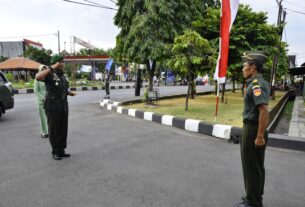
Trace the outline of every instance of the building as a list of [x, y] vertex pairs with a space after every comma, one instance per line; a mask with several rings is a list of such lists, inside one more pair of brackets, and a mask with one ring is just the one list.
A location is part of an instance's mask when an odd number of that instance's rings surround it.
[[25, 50], [30, 46], [35, 47], [42, 50], [43, 46], [41, 43], [32, 41], [27, 39], [23, 39], [22, 41], [16, 41], [0, 42], [0, 56], [6, 57], [9, 58], [23, 57], [24, 53]]

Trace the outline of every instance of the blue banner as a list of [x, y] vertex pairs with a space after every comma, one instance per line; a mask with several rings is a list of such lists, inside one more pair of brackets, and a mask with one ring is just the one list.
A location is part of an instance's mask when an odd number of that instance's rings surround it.
[[107, 62], [106, 66], [106, 70], [109, 72], [111, 68], [113, 61], [113, 59], [109, 59]]

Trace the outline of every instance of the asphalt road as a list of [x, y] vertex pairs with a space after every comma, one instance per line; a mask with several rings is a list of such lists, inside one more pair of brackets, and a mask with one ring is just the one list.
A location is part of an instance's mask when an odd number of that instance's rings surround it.
[[[15, 108], [6, 113], [0, 123], [0, 207], [150, 207], [218, 207], [233, 206], [243, 193], [243, 186], [239, 150], [239, 146], [214, 138], [134, 118], [102, 109], [97, 103], [104, 95], [104, 91], [79, 92], [76, 97], [69, 98], [70, 108], [68, 146], [67, 151], [72, 154], [71, 158], [60, 161], [53, 160], [50, 154], [51, 150], [48, 140], [39, 137], [38, 115], [33, 94], [15, 95], [16, 103]], [[274, 148], [268, 148], [266, 154], [266, 183], [264, 201], [264, 207], [303, 207], [305, 202], [304, 194], [305, 190], [305, 153]], [[112, 97], [121, 100], [134, 95], [134, 89], [123, 89], [110, 92]], [[178, 90], [173, 87], [165, 90]]]

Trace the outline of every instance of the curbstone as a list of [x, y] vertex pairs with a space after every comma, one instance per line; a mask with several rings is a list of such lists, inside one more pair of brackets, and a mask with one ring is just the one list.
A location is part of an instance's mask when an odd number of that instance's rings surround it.
[[199, 133], [207, 135], [212, 136], [213, 129], [213, 125], [210, 123], [203, 121], [202, 120], [199, 124], [199, 128], [198, 131]]
[[185, 129], [185, 119], [183, 118], [177, 117], [173, 117], [172, 124], [172, 126], [177, 128], [184, 129]]
[[112, 104], [107, 104], [107, 108], [108, 110], [112, 110]]
[[122, 108], [122, 114], [124, 114], [128, 115], [128, 109], [124, 108]]
[[128, 115], [135, 117], [136, 115], [136, 109], [128, 109]]
[[136, 110], [135, 115], [135, 117], [142, 119], [144, 119], [144, 114], [145, 112], [140, 110]]
[[212, 134], [213, 136], [225, 139], [230, 139], [231, 129], [232, 126], [227, 125], [215, 124], [213, 126], [213, 130]]
[[162, 118], [162, 124], [165, 125], [172, 126], [173, 117], [175, 116], [167, 115], [163, 115]]
[[162, 114], [154, 113], [152, 116], [152, 120], [153, 122], [162, 123]]
[[118, 113], [122, 114], [123, 110], [123, 107], [118, 107], [117, 109], [117, 113]]
[[114, 105], [112, 105], [111, 110], [115, 112], [117, 111], [118, 106]]
[[199, 130], [199, 126], [200, 120], [186, 119], [185, 124], [185, 130], [196, 132], [200, 131]]
[[155, 113], [151, 112], [144, 112], [144, 120], [152, 121], [153, 119], [153, 114]]

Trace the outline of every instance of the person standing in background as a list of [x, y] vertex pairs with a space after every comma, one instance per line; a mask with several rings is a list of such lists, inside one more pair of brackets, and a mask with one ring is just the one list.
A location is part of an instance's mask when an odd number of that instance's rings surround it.
[[[40, 133], [42, 138], [48, 138], [48, 129], [47, 118], [44, 107], [44, 103], [46, 92], [45, 84], [43, 82], [37, 81], [35, 78], [34, 83], [34, 92], [36, 96], [36, 101], [38, 109], [39, 116], [40, 122]], [[38, 69], [39, 73], [45, 67], [44, 65], [40, 65]]]

